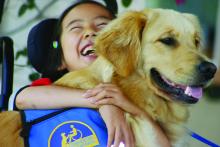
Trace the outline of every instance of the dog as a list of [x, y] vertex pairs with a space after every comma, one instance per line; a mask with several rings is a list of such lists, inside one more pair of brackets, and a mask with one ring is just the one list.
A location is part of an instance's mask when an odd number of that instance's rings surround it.
[[[216, 66], [210, 62], [208, 58], [201, 52], [201, 46], [202, 39], [200, 23], [195, 15], [177, 12], [173, 10], [157, 9], [147, 9], [142, 11], [132, 11], [128, 12], [111, 22], [97, 37], [95, 43], [95, 50], [98, 57], [90, 66], [81, 70], [70, 72], [65, 75], [55, 82], [55, 85], [65, 86], [74, 88], [87, 89], [95, 87], [98, 83], [105, 82], [110, 82], [119, 86], [132, 102], [148, 114], [153, 120], [159, 124], [164, 131], [172, 145], [176, 146], [180, 145], [181, 140], [185, 133], [183, 125], [187, 120], [189, 116], [187, 105], [197, 103], [202, 95], [202, 90], [212, 79], [216, 71]], [[158, 147], [154, 132], [147, 119], [135, 117], [131, 115], [127, 115], [127, 119], [131, 124], [134, 131], [136, 142], [136, 146], [147, 147]]]
[[[123, 93], [127, 95], [130, 101], [139, 107], [142, 111], [147, 113], [153, 121], [157, 122], [167, 136], [173, 147], [177, 146], [186, 132], [183, 125], [189, 117], [188, 105], [196, 103], [202, 95], [202, 89], [210, 83], [216, 71], [216, 66], [210, 62], [208, 58], [201, 53], [201, 30], [199, 22], [195, 15], [177, 12], [173, 10], [157, 9], [147, 9], [142, 11], [130, 11], [125, 13], [113, 21], [104, 29], [100, 33], [97, 37], [94, 45], [95, 51], [98, 57], [93, 63], [86, 68], [68, 73], [56, 81], [55, 85], [65, 86], [74, 88], [89, 89], [94, 87], [101, 82], [110, 82], [116, 84], [122, 89]], [[22, 128], [21, 123], [21, 117], [19, 112], [2, 112], [0, 115], [0, 129], [1, 127], [0, 139], [1, 146], [16, 146], [20, 147], [24, 146], [23, 139], [18, 135]], [[155, 133], [147, 118], [141, 118], [127, 114], [126, 119], [131, 125], [135, 135], [136, 142], [136, 146], [145, 147], [157, 147], [157, 140], [154, 136]]]

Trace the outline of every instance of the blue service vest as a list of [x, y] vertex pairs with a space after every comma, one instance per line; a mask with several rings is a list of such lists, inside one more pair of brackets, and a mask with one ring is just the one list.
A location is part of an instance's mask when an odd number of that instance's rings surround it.
[[20, 136], [23, 136], [25, 141], [25, 146], [34, 147], [107, 147], [107, 129], [103, 120], [100, 115], [97, 111], [93, 109], [83, 108], [68, 108], [70, 109], [54, 110], [27, 110], [21, 111], [22, 118], [23, 122], [23, 129]]

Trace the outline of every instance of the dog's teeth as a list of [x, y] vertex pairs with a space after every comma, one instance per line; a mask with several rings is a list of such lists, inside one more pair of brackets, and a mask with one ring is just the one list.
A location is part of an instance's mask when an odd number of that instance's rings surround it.
[[188, 95], [190, 94], [190, 89], [191, 88], [187, 87], [184, 92], [187, 96]]
[[186, 95], [191, 96], [192, 96], [190, 90], [190, 89], [191, 88], [187, 87], [184, 92]]

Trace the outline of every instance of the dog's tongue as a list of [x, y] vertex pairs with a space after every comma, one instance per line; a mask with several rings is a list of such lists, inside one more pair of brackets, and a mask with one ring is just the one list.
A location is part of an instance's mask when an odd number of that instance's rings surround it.
[[203, 92], [201, 87], [193, 87], [187, 86], [184, 93], [195, 98], [200, 99], [202, 96]]

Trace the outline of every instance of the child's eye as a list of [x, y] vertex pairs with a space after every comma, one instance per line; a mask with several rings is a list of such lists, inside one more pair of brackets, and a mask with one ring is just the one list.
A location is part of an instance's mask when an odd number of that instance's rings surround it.
[[71, 31], [76, 31], [81, 29], [83, 27], [79, 26], [73, 26], [75, 27], [71, 27], [70, 30]]
[[102, 29], [103, 28], [109, 23], [104, 22], [106, 23], [100, 23], [96, 25], [98, 29], [99, 28]]

